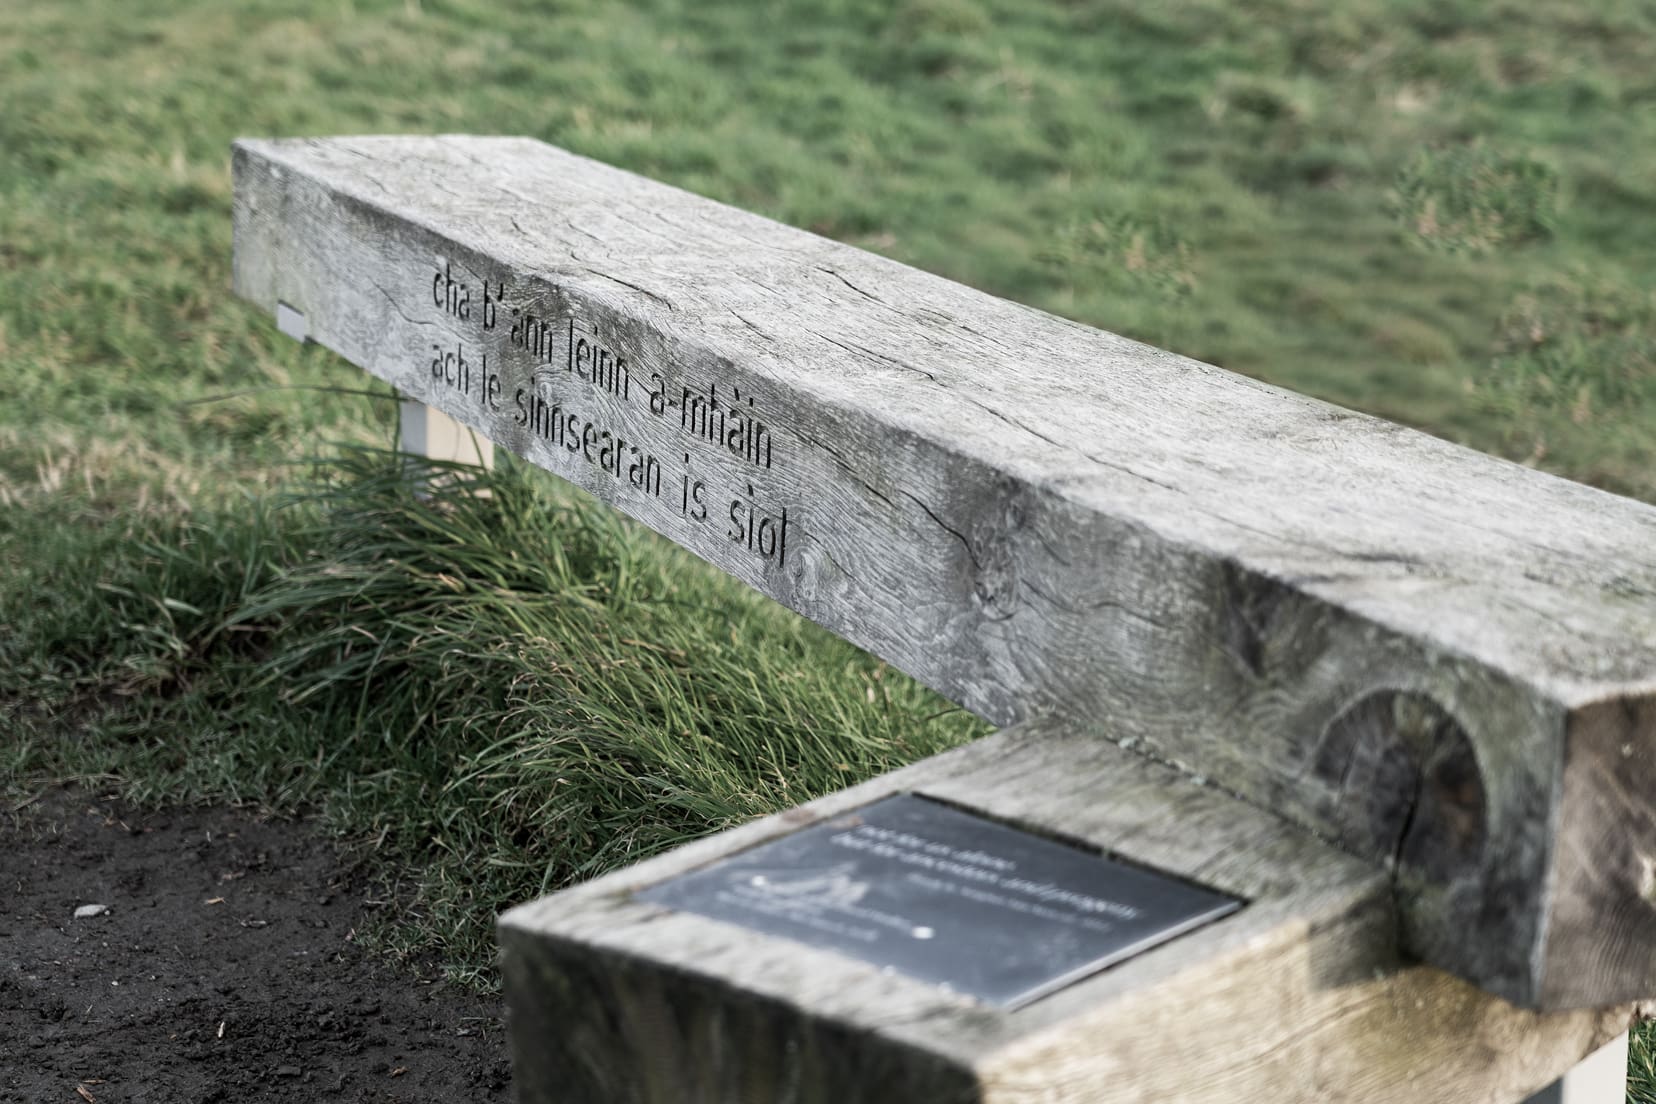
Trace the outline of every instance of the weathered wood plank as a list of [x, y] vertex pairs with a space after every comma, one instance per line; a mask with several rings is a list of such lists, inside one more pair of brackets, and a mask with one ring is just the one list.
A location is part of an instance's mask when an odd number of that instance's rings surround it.
[[[730, 1101], [859, 1102], [976, 1101], [998, 1104], [1141, 1101], [1222, 1102], [1517, 1102], [1626, 1029], [1632, 1009], [1539, 1013], [1520, 1010], [1431, 967], [1398, 964], [1390, 887], [1385, 874], [1244, 803], [1086, 733], [1037, 721], [779, 816], [760, 821], [507, 913], [500, 922], [516, 1069], [525, 1104], [689, 1104]], [[931, 795], [1242, 896], [1250, 901], [1240, 912], [1014, 1012], [998, 1010], [844, 957], [637, 901], [636, 890], [898, 791]]]
[[[1396, 866], [1409, 945], [1430, 960], [1522, 1003], [1595, 1005], [1656, 990], [1641, 856], [1656, 855], [1656, 825], [1623, 814], [1656, 796], [1646, 785], [1606, 799], [1597, 779], [1619, 766], [1587, 732], [1598, 709], [1627, 713], [1623, 742], [1649, 762], [1656, 727], [1656, 511], [1004, 301], [525, 139], [368, 138], [238, 144], [235, 287], [268, 309], [302, 312], [314, 340], [610, 502], [740, 578], [1001, 724], [1048, 712], [1108, 721], [1113, 736]], [[1619, 836], [1626, 861], [1598, 867], [1595, 847]], [[1626, 915], [1607, 928], [1595, 919], [1605, 906]]]

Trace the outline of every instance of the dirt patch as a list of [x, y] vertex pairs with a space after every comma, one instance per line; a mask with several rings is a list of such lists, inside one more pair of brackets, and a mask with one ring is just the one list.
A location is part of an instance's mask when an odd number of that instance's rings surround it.
[[[0, 814], [0, 1101], [82, 1104], [251, 1104], [264, 1101], [431, 1102], [509, 1100], [509, 1072], [499, 1003], [419, 978], [408, 968], [365, 953], [353, 940], [374, 904], [370, 883], [342, 866], [332, 845], [299, 825], [223, 809], [134, 814], [83, 794], [51, 793], [15, 812]], [[108, 905], [103, 915], [76, 917], [78, 907]]]

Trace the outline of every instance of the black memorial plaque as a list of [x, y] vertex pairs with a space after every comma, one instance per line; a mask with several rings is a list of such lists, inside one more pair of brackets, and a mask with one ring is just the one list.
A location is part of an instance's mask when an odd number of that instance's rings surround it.
[[1241, 907], [1235, 898], [1012, 828], [919, 796], [898, 794], [643, 890], [638, 899], [841, 953], [1006, 1008], [1020, 1006]]

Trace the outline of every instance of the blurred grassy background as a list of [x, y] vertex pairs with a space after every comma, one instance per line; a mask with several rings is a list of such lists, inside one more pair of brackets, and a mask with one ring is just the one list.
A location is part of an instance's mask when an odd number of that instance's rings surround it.
[[267, 325], [228, 297], [228, 144], [234, 136], [409, 131], [524, 133], [864, 246], [991, 291], [1625, 492], [1656, 497], [1648, 429], [1656, 420], [1651, 278], [1656, 265], [1656, 13], [1636, 0], [1537, 6], [1499, 0], [1164, 1], [820, 0], [672, 3], [296, 0], [67, 0], [49, 5], [0, 4], [0, 353], [7, 367], [0, 420], [0, 493], [10, 500], [46, 485], [137, 477], [195, 499], [202, 475], [253, 481], [300, 442], [385, 433], [354, 401], [302, 392], [180, 409], [177, 402], [247, 387], [361, 380], [322, 357], [270, 342]]
[[[498, 904], [973, 736], [978, 726], [893, 674], [521, 470], [488, 477], [497, 497], [418, 509], [398, 487], [395, 462], [365, 451], [316, 469], [294, 464], [326, 443], [387, 445], [395, 410], [357, 370], [276, 337], [269, 322], [229, 295], [229, 144], [234, 136], [446, 131], [529, 134], [1007, 296], [1627, 494], [1656, 497], [1656, 10], [1637, 0], [1533, 6], [1508, 0], [1015, 0], [649, 0], [633, 3], [448, 0], [0, 0], [0, 734], [0, 768], [15, 787], [47, 776], [109, 778], [155, 801], [220, 797], [326, 810], [335, 826], [423, 869], [420, 903], [385, 940], [440, 951], [451, 972], [487, 976], [487, 913]], [[499, 502], [539, 502], [533, 521], [507, 525]]]

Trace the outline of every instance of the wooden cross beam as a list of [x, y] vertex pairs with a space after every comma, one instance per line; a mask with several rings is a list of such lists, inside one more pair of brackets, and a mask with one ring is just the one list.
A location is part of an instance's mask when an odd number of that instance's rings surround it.
[[1656, 990], [1656, 510], [1002, 300], [527, 139], [386, 137], [237, 143], [235, 289], [375, 375], [610, 503], [778, 600], [1003, 726], [1043, 716], [1220, 786], [1243, 808], [1267, 810], [1384, 872], [1407, 951], [1514, 1002], [1540, 1009], [1607, 1007]]

